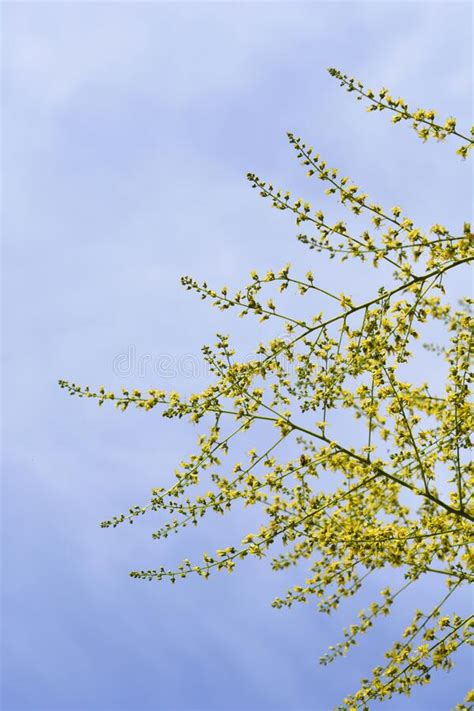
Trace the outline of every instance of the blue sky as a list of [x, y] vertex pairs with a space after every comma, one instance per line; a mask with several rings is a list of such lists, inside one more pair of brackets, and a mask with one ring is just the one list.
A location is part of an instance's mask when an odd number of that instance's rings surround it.
[[[472, 12], [470, 3], [102, 2], [4, 2], [2, 7], [3, 181], [3, 613], [3, 710], [21, 711], [327, 711], [367, 672], [410, 614], [410, 606], [366, 638], [356, 652], [330, 667], [319, 667], [316, 660], [368, 597], [349, 601], [334, 618], [321, 617], [312, 606], [276, 612], [269, 603], [296, 579], [253, 562], [206, 582], [189, 579], [175, 587], [134, 581], [127, 576], [130, 569], [175, 563], [236, 539], [246, 530], [241, 518], [209, 519], [206, 526], [160, 543], [149, 537], [157, 521], [103, 531], [97, 522], [147, 499], [150, 488], [170, 479], [177, 462], [192, 449], [197, 432], [185, 423], [160, 420], [155, 413], [120, 412], [67, 398], [55, 383], [61, 377], [92, 385], [159, 387], [190, 391], [207, 380], [200, 370], [193, 382], [187, 369], [199, 367], [200, 347], [218, 332], [231, 332], [242, 354], [250, 352], [260, 338], [256, 325], [213, 310], [181, 288], [179, 277], [187, 273], [216, 284], [243, 285], [251, 269], [279, 268], [290, 260], [296, 272], [312, 267], [326, 286], [339, 282], [357, 299], [381, 284], [359, 266], [328, 264], [294, 240], [297, 230], [287, 216], [271, 210], [247, 185], [247, 170], [322, 202], [321, 188], [306, 182], [284, 134], [287, 129], [300, 135], [382, 202], [403, 204], [420, 223], [442, 222], [458, 230], [470, 215], [470, 167], [453, 156], [453, 145], [423, 145], [407, 127], [391, 125], [385, 115], [369, 115], [326, 74], [325, 67], [336, 66], [375, 87], [386, 85], [412, 103], [457, 116], [460, 125], [470, 125]], [[456, 669], [410, 699], [386, 704], [388, 710], [443, 711], [461, 700], [469, 684], [469, 657], [463, 654]], [[433, 594], [427, 583], [417, 595], [427, 599]], [[428, 373], [436, 379], [438, 363], [430, 361]], [[127, 370], [123, 368], [125, 353], [135, 354]]]

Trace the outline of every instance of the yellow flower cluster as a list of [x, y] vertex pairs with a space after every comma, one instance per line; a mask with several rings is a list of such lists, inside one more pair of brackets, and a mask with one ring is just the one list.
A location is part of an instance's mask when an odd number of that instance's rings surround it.
[[[254, 358], [239, 361], [226, 335], [218, 334], [215, 345], [202, 348], [214, 378], [207, 388], [188, 397], [159, 390], [110, 392], [59, 381], [71, 395], [112, 402], [123, 412], [129, 407], [160, 411], [166, 418], [187, 418], [202, 428], [195, 453], [180, 463], [170, 484], [154, 487], [149, 501], [101, 523], [106, 528], [133, 521], [151, 511], [160, 512], [160, 526], [152, 535], [159, 540], [214, 513], [222, 515], [236, 506], [255, 507], [259, 523], [253, 531], [244, 531], [239, 541], [202, 554], [202, 562], [183, 561], [178, 567], [132, 571], [132, 578], [175, 581], [193, 574], [206, 578], [219, 570], [233, 571], [246, 557], [269, 558], [275, 572], [303, 563], [308, 574], [272, 603], [277, 609], [314, 600], [321, 611], [330, 614], [362, 588], [369, 577], [396, 568], [403, 579], [397, 589], [387, 588], [343, 630], [343, 639], [330, 647], [320, 660], [325, 665], [350, 651], [362, 635], [392, 611], [393, 601], [428, 575], [446, 582], [446, 593], [433, 610], [416, 610], [409, 625], [357, 691], [344, 699], [341, 709], [368, 709], [371, 702], [409, 693], [414, 686], [428, 683], [433, 671], [450, 668], [457, 648], [472, 641], [472, 618], [461, 617], [446, 606], [456, 604], [457, 591], [474, 580], [474, 560], [468, 544], [472, 538], [474, 470], [468, 456], [474, 419], [470, 395], [470, 364], [474, 321], [469, 297], [454, 308], [446, 291], [446, 275], [463, 269], [474, 259], [471, 227], [467, 222], [459, 236], [438, 223], [422, 230], [397, 204], [388, 210], [370, 200], [367, 193], [347, 177], [341, 176], [291, 132], [288, 137], [307, 173], [327, 184], [326, 192], [356, 215], [366, 215], [372, 227], [353, 236], [343, 219], [331, 224], [319, 208], [248, 173], [249, 182], [277, 209], [293, 212], [297, 225], [308, 224], [314, 232], [298, 239], [331, 258], [370, 260], [375, 268], [383, 260], [393, 268], [393, 282], [359, 304], [346, 293], [333, 293], [323, 288], [310, 270], [303, 278], [294, 275], [289, 265], [262, 274], [252, 271], [249, 284], [232, 295], [227, 287], [217, 290], [186, 276], [182, 284], [221, 310], [236, 308], [240, 316], [256, 315], [260, 321], [284, 322], [286, 334], [257, 345]], [[392, 110], [396, 122], [409, 118], [422, 138], [451, 136], [465, 141], [466, 155], [473, 142], [457, 130], [454, 118], [438, 125], [434, 111], [410, 111], [402, 99], [393, 99], [385, 88], [378, 95], [337, 71], [330, 71], [348, 90], [368, 99], [372, 108]], [[410, 362], [421, 374], [426, 351], [413, 345], [434, 323], [444, 334], [444, 342], [426, 347], [445, 356], [446, 368], [445, 386], [434, 393], [427, 382], [407, 382], [405, 365]], [[290, 289], [305, 297], [314, 313], [305, 319], [282, 312], [278, 304], [281, 293]], [[353, 433], [343, 435], [337, 421], [341, 411], [354, 415]], [[243, 456], [241, 441], [253, 429], [253, 448]], [[459, 711], [469, 708], [474, 696], [470, 691]]]
[[409, 109], [405, 100], [401, 98], [394, 99], [387, 88], [383, 88], [376, 92], [371, 89], [365, 89], [362, 83], [334, 68], [327, 69], [332, 77], [333, 75], [348, 92], [354, 92], [358, 100], [368, 99], [369, 103], [367, 107], [368, 112], [389, 110], [393, 113], [392, 122], [397, 123], [404, 120], [410, 120], [414, 129], [423, 142], [430, 138], [434, 138], [439, 141], [443, 141], [449, 136], [455, 136], [463, 141], [462, 145], [457, 149], [456, 153], [465, 159], [474, 144], [474, 125], [470, 130], [470, 137], [457, 130], [457, 122], [455, 118], [449, 117], [442, 123], [436, 121], [436, 110], [419, 108], [413, 111]]

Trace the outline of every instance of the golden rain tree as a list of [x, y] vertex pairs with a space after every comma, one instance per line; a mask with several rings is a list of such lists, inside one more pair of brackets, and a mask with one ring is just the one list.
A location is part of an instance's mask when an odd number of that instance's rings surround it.
[[[216, 571], [231, 571], [248, 556], [265, 557], [272, 551], [272, 569], [279, 570], [301, 563], [307, 566], [307, 577], [272, 602], [277, 609], [315, 598], [321, 611], [329, 613], [360, 589], [375, 570], [398, 568], [403, 571], [403, 584], [395, 589], [388, 587], [342, 633], [342, 639], [327, 650], [320, 660], [324, 665], [347, 653], [378, 619], [389, 614], [396, 598], [427, 576], [438, 576], [445, 584], [444, 594], [433, 609], [413, 609], [411, 622], [356, 691], [342, 699], [340, 709], [368, 709], [372, 700], [384, 700], [430, 682], [432, 671], [451, 668], [456, 650], [472, 641], [473, 618], [454, 613], [448, 603], [456, 591], [474, 581], [473, 560], [469, 545], [474, 515], [472, 500], [473, 469], [468, 456], [472, 414], [469, 397], [472, 321], [470, 297], [453, 304], [445, 287], [447, 274], [467, 267], [474, 256], [470, 223], [457, 232], [437, 223], [424, 230], [399, 207], [384, 208], [347, 177], [343, 177], [299, 138], [289, 132], [288, 138], [309, 178], [324, 181], [327, 192], [368, 225], [355, 234], [342, 219], [333, 224], [322, 211], [249, 173], [248, 181], [275, 209], [292, 212], [301, 230], [298, 240], [331, 258], [363, 260], [369, 269], [388, 263], [392, 280], [363, 303], [354, 303], [349, 295], [321, 289], [312, 273], [293, 275], [289, 266], [264, 274], [252, 273], [250, 283], [234, 294], [184, 276], [182, 283], [221, 310], [236, 309], [240, 316], [255, 315], [261, 321], [275, 319], [284, 324], [284, 335], [258, 344], [253, 358], [239, 363], [228, 337], [218, 334], [215, 346], [202, 349], [214, 377], [207, 389], [187, 397], [163, 390], [108, 392], [102, 386], [97, 392], [64, 380], [59, 384], [72, 395], [113, 402], [117, 408], [160, 409], [165, 418], [187, 418], [202, 427], [197, 452], [181, 463], [171, 486], [153, 488], [149, 502], [100, 524], [111, 528], [155, 510], [169, 517], [153, 535], [158, 540], [190, 524], [197, 525], [210, 511], [224, 514], [238, 503], [259, 508], [262, 525], [244, 535], [239, 543], [221, 548], [195, 562], [186, 559], [174, 570], [162, 568], [130, 572], [131, 577], [146, 580], [171, 580], [196, 575], [207, 578]], [[455, 118], [439, 121], [434, 110], [413, 109], [384, 88], [376, 92], [332, 68], [328, 72], [359, 100], [367, 101], [367, 111], [386, 111], [394, 123], [409, 122], [422, 140], [454, 140], [459, 157], [466, 158], [473, 145], [472, 135], [458, 130]], [[436, 349], [446, 361], [444, 385], [434, 394], [428, 384], [407, 382], [404, 369], [411, 363], [422, 373], [424, 349], [413, 344], [429, 323], [444, 334], [444, 343], [426, 348]], [[267, 291], [295, 290], [308, 300], [327, 301], [328, 308], [305, 320], [282, 312]], [[353, 413], [359, 439], [357, 447], [338, 435], [337, 421], [344, 411]], [[262, 448], [252, 435], [252, 427], [267, 427], [273, 441]], [[235, 461], [234, 444], [241, 436], [252, 449]], [[279, 456], [283, 442], [291, 443], [292, 458]], [[457, 709], [468, 709], [474, 697], [471, 690]]]

